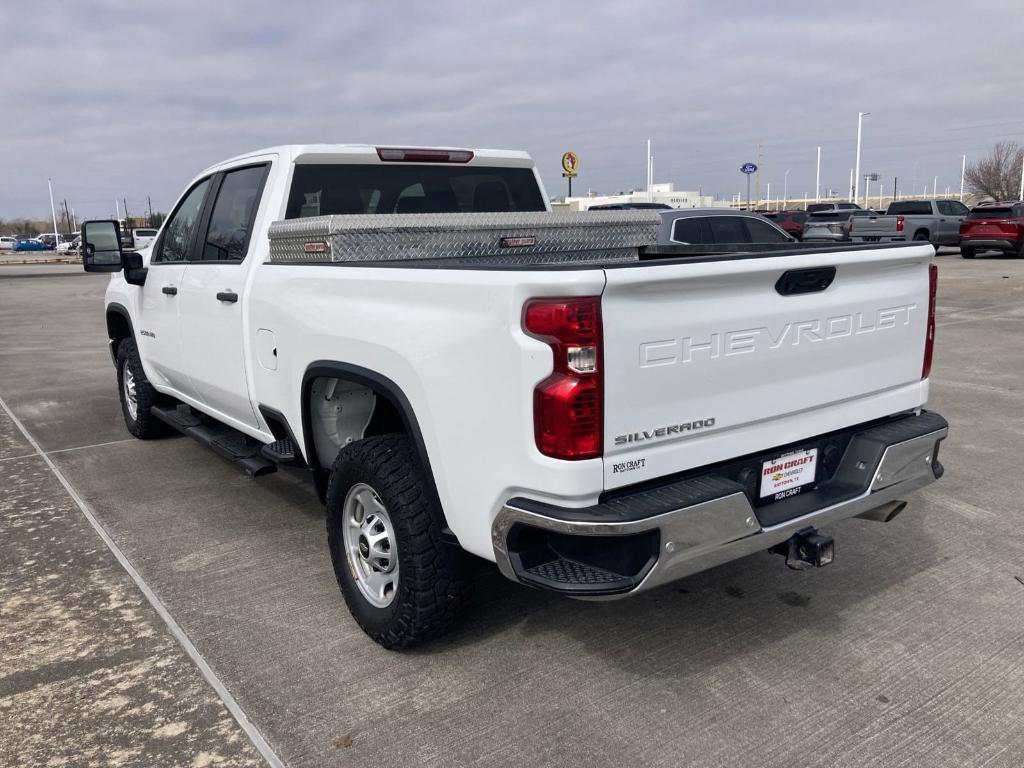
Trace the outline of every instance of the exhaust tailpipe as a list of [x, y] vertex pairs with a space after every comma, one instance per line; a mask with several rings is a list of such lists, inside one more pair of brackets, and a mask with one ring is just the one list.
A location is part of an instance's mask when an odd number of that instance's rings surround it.
[[896, 500], [882, 505], [857, 515], [858, 518], [882, 522], [890, 522], [906, 508], [908, 502], [901, 500]]

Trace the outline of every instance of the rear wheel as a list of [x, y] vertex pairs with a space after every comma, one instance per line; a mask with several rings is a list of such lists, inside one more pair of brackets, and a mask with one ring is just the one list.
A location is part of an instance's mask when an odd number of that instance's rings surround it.
[[163, 398], [147, 380], [133, 339], [123, 339], [117, 348], [117, 376], [121, 408], [127, 429], [134, 436], [140, 439], [150, 439], [166, 435], [169, 430], [165, 424], [152, 415], [150, 408]]
[[971, 248], [965, 246], [961, 246], [960, 251], [962, 258], [969, 259], [975, 258], [976, 252]]
[[442, 539], [442, 515], [409, 438], [401, 433], [367, 437], [343, 448], [334, 462], [327, 491], [327, 531], [334, 572], [347, 605], [356, 622], [372, 639], [387, 649], [403, 649], [439, 636], [450, 630], [472, 589], [470, 557]]

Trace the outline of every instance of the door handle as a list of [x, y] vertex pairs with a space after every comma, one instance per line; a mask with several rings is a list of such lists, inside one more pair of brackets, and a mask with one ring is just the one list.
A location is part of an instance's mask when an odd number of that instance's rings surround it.
[[216, 296], [217, 300], [222, 302], [229, 303], [233, 303], [237, 302], [238, 298], [237, 292], [229, 291], [217, 292]]
[[166, 285], [162, 287], [162, 293], [171, 296], [175, 296], [177, 293], [177, 287], [173, 286]]

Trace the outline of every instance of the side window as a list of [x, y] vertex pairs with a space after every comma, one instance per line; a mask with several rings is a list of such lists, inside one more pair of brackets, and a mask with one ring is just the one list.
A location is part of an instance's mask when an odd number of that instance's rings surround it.
[[681, 243], [700, 245], [710, 243], [703, 217], [678, 218], [673, 224], [672, 236], [672, 240]]
[[937, 201], [936, 204], [939, 214], [946, 215], [955, 215], [952, 204], [948, 201]]
[[749, 233], [751, 242], [758, 243], [781, 243], [788, 242], [788, 237], [769, 224], [755, 219], [743, 219]]
[[751, 241], [740, 217], [712, 216], [706, 218], [711, 234], [711, 243], [720, 244], [750, 243]]
[[969, 212], [969, 208], [965, 205], [959, 202], [955, 201], [951, 203], [952, 210], [952, 214], [958, 216], [966, 216]]
[[223, 177], [210, 218], [202, 253], [202, 261], [242, 261], [246, 256], [250, 233], [267, 166], [256, 166], [228, 172]]
[[193, 237], [209, 184], [210, 179], [205, 179], [192, 189], [167, 221], [159, 244], [150, 262], [180, 262], [188, 259]]

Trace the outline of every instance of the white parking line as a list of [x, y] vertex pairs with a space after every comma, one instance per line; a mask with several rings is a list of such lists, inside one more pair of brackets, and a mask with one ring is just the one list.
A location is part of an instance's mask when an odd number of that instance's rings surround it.
[[[73, 447], [45, 452], [45, 454], [50, 456], [63, 453], [93, 448], [103, 447], [128, 442], [134, 442], [134, 438], [123, 439], [94, 444]], [[39, 454], [35, 452], [34, 453], [3, 458], [0, 458], [0, 463], [8, 461], [37, 457]]]
[[89, 505], [78, 493], [3, 399], [0, 396], [0, 407], [22, 433], [36, 453], [47, 465], [120, 564], [137, 585], [142, 593], [163, 620], [172, 634], [195, 664], [265, 760], [273, 768], [284, 768], [284, 764], [245, 713], [167, 609], [102, 526]]

